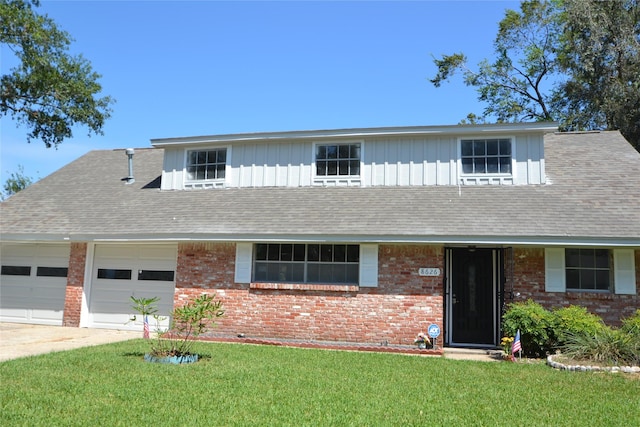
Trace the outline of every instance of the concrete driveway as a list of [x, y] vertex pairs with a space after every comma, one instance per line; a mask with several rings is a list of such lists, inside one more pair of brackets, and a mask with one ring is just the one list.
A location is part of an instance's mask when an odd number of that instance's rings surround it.
[[81, 328], [10, 323], [1, 322], [0, 327], [0, 361], [9, 360], [34, 355], [67, 350], [83, 347], [123, 341], [141, 337], [141, 332]]

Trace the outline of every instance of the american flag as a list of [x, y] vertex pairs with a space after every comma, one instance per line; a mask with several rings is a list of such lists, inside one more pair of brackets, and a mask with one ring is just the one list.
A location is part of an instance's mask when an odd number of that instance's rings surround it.
[[145, 339], [149, 339], [149, 329], [148, 318], [145, 314], [143, 325], [144, 323], [143, 330], [143, 338]]
[[512, 355], [515, 355], [516, 352], [521, 351], [522, 347], [521, 345], [520, 334], [520, 330], [518, 329], [513, 343], [511, 351]]

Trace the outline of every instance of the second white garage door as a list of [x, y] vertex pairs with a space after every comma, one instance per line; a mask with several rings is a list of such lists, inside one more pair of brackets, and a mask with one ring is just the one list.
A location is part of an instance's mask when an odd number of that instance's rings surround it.
[[[147, 298], [159, 297], [159, 314], [167, 317], [173, 308], [177, 251], [177, 245], [118, 245], [102, 244], [95, 247], [89, 302], [89, 326], [98, 328], [142, 330], [142, 320], [139, 315], [136, 322], [129, 322], [132, 315], [136, 314], [132, 307], [131, 296]], [[168, 323], [168, 317], [161, 326], [166, 327]], [[154, 328], [152, 319], [150, 319], [152, 332]]]

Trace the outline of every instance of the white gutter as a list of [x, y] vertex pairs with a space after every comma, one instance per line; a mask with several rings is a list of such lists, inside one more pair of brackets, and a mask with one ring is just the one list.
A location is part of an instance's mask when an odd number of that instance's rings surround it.
[[216, 234], [198, 233], [162, 234], [128, 234], [122, 235], [100, 234], [74, 234], [62, 238], [58, 236], [37, 234], [31, 235], [19, 234], [21, 235], [3, 234], [2, 241], [13, 242], [34, 242], [38, 241], [49, 242], [57, 241], [86, 242], [146, 242], [150, 243], [169, 242], [236, 242], [341, 243], [415, 244], [498, 246], [576, 247], [615, 247], [640, 248], [640, 238], [569, 236], [447, 236], [387, 235], [383, 236], [375, 235], [311, 235], [289, 234], [276, 235], [270, 234]]

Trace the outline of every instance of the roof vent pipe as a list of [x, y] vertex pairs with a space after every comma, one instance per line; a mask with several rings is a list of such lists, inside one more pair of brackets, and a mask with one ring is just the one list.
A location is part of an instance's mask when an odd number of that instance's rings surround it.
[[131, 184], [135, 182], [134, 176], [133, 173], [133, 161], [134, 149], [132, 148], [128, 148], [124, 151], [128, 157], [128, 175], [126, 178], [126, 182], [127, 184]]

